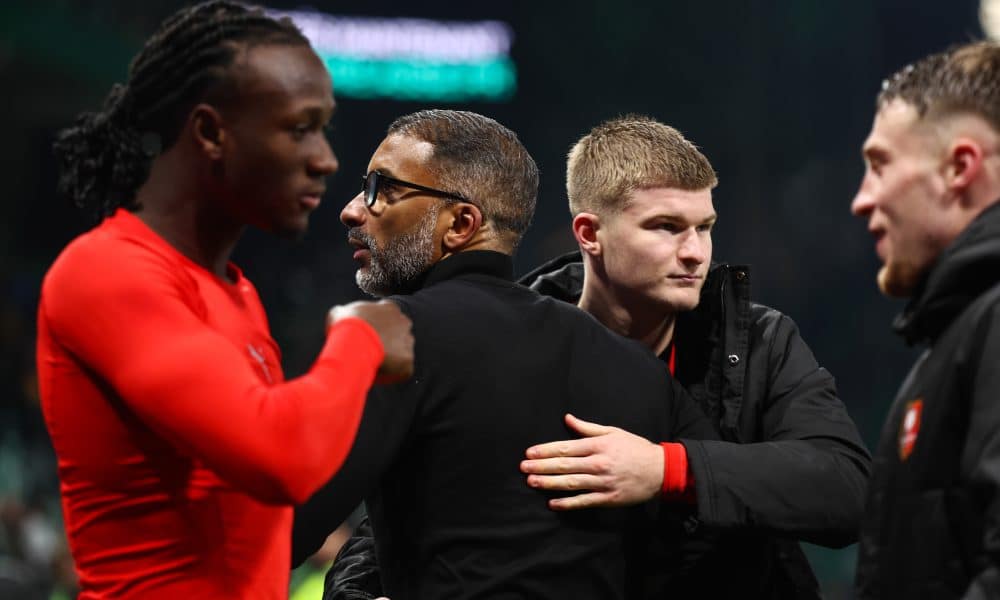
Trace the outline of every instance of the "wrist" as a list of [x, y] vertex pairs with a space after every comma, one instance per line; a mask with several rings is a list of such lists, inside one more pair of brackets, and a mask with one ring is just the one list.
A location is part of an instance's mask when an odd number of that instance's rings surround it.
[[676, 499], [685, 495], [693, 482], [689, 475], [687, 453], [683, 444], [672, 442], [662, 442], [661, 446], [663, 455], [663, 476], [660, 491], [665, 499]]

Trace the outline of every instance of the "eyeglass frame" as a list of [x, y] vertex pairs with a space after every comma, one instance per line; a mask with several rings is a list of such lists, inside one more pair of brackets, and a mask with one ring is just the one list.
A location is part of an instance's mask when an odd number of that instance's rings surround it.
[[364, 196], [365, 204], [369, 208], [373, 207], [376, 201], [380, 187], [383, 182], [445, 197], [456, 201], [473, 203], [463, 196], [450, 192], [402, 180], [383, 174], [376, 169], [362, 176], [362, 187], [361, 191]]

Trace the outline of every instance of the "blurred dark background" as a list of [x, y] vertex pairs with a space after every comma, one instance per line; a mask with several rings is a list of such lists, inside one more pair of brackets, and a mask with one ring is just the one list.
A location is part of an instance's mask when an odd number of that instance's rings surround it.
[[[978, 0], [883, 0], [716, 2], [496, 1], [480, 3], [373, 1], [351, 3], [315, 0], [307, 6], [336, 15], [505, 21], [515, 34], [511, 54], [517, 69], [517, 91], [506, 101], [458, 104], [341, 98], [330, 140], [342, 163], [305, 239], [294, 244], [249, 231], [234, 257], [260, 290], [290, 377], [305, 371], [321, 345], [325, 312], [330, 305], [361, 297], [353, 282], [354, 267], [338, 215], [392, 118], [429, 106], [469, 109], [491, 116], [517, 132], [542, 169], [537, 215], [515, 261], [519, 273], [573, 247], [564, 188], [565, 154], [572, 143], [599, 121], [628, 112], [646, 113], [678, 128], [702, 148], [719, 173], [715, 259], [751, 265], [754, 297], [794, 317], [821, 364], [837, 375], [840, 392], [870, 445], [874, 445], [884, 413], [915, 354], [890, 332], [890, 321], [902, 305], [882, 298], [875, 288], [876, 256], [864, 225], [847, 210], [863, 170], [858, 149], [872, 122], [874, 97], [883, 78], [910, 61], [951, 44], [982, 37]], [[72, 592], [61, 529], [54, 461], [38, 408], [34, 371], [34, 320], [39, 286], [45, 270], [66, 242], [94, 223], [55, 192], [56, 169], [50, 148], [55, 132], [82, 110], [98, 108], [112, 83], [125, 80], [128, 61], [162, 19], [186, 3], [166, 0], [135, 2], [107, 0], [6, 0], [0, 8], [0, 176], [4, 189], [0, 210], [0, 551], [0, 576], [40, 567], [57, 584], [53, 597]], [[833, 551], [810, 547], [808, 551], [829, 598], [849, 598], [854, 550]], [[274, 0], [269, 7], [296, 10], [304, 4]]]

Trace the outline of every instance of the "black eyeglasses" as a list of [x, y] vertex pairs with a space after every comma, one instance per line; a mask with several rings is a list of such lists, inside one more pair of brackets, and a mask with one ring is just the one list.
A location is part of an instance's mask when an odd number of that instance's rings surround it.
[[413, 189], [463, 202], [471, 202], [461, 195], [397, 179], [383, 174], [378, 171], [373, 171], [362, 177], [362, 192], [364, 195], [366, 206], [371, 207], [375, 204], [380, 187], [383, 183], [387, 183], [399, 186]]

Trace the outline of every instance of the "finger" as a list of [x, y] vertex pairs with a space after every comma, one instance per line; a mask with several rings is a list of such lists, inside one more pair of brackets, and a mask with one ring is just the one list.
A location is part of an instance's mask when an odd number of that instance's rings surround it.
[[583, 439], [565, 440], [541, 444], [528, 448], [525, 455], [530, 459], [538, 459], [571, 456], [587, 456], [594, 453], [595, 449], [593, 444], [588, 437]]
[[602, 425], [586, 421], [578, 418], [571, 414], [567, 413], [565, 419], [566, 424], [575, 431], [585, 436], [590, 437], [610, 433], [617, 428]]
[[358, 308], [366, 304], [362, 301], [356, 301], [347, 304], [335, 305], [328, 311], [327, 316], [328, 325], [346, 318], [359, 316]]
[[608, 507], [615, 506], [611, 494], [599, 492], [592, 492], [569, 497], [550, 499], [548, 505], [553, 510], [561, 511], [600, 507]]
[[600, 474], [599, 465], [589, 457], [559, 457], [545, 459], [525, 460], [521, 462], [520, 467], [522, 472], [530, 474]]
[[553, 491], [607, 491], [608, 487], [601, 477], [585, 474], [573, 474], [569, 475], [529, 475], [527, 479], [528, 484], [531, 488]]

